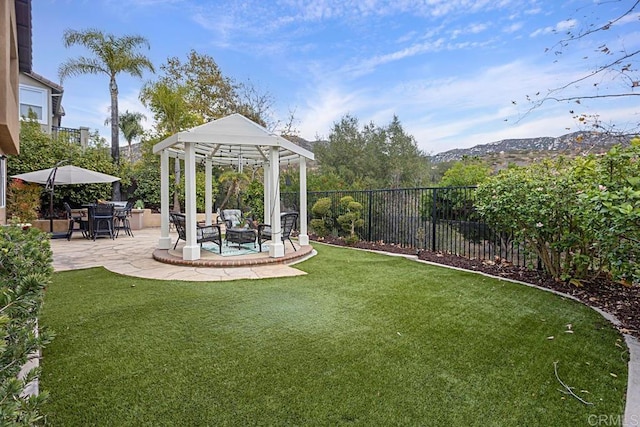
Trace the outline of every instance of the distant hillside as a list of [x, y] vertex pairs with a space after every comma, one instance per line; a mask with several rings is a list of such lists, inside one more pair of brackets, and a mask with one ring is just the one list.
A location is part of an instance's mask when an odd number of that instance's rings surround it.
[[297, 136], [288, 136], [287, 139], [297, 145], [307, 150], [313, 152], [314, 148], [315, 144], [319, 141], [309, 141], [301, 137]]
[[597, 153], [607, 151], [610, 146], [621, 143], [627, 144], [631, 136], [614, 135], [595, 132], [575, 132], [558, 137], [544, 137], [520, 139], [510, 139], [479, 145], [465, 149], [454, 149], [431, 156], [432, 162], [437, 163], [460, 160], [465, 156], [475, 156], [497, 160], [502, 157], [514, 163], [529, 163], [533, 158], [553, 156], [559, 154], [564, 154], [572, 156], [588, 153]]

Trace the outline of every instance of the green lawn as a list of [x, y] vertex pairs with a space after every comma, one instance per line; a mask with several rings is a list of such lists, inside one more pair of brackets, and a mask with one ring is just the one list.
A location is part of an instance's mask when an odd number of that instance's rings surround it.
[[[623, 414], [627, 376], [627, 355], [622, 337], [597, 313], [575, 302], [542, 291], [473, 274], [429, 266], [398, 258], [317, 244], [318, 256], [296, 266], [310, 274], [293, 278], [203, 283], [146, 280], [116, 275], [100, 268], [56, 274], [46, 295], [41, 324], [55, 330], [57, 337], [44, 351], [41, 387], [52, 394], [44, 412], [52, 426], [342, 425], [515, 426], [587, 426], [589, 414]], [[592, 406], [588, 406], [562, 392], [552, 364], [557, 361], [559, 377]]]

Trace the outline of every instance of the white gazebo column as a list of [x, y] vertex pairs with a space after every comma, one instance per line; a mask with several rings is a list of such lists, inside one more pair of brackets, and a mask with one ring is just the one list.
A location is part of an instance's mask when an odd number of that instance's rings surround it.
[[265, 162], [263, 166], [264, 168], [264, 175], [263, 182], [264, 186], [263, 193], [264, 210], [263, 215], [265, 225], [266, 224], [270, 224], [271, 206], [271, 189], [272, 187], [270, 183], [271, 176], [271, 168], [269, 163]]
[[159, 238], [158, 247], [160, 249], [171, 249], [171, 239], [169, 235], [169, 156], [167, 150], [162, 150], [160, 154], [161, 158], [161, 181], [160, 185], [161, 209], [161, 237]]
[[197, 242], [196, 233], [196, 183], [195, 148], [193, 143], [185, 143], [185, 213], [186, 243], [183, 249], [183, 260], [196, 260], [200, 259], [200, 248]]
[[270, 167], [269, 180], [271, 184], [270, 192], [269, 193], [271, 201], [270, 212], [271, 237], [271, 241], [269, 249], [269, 253], [270, 257], [277, 258], [284, 256], [284, 245], [282, 241], [282, 233], [280, 217], [280, 196], [279, 173], [279, 147], [270, 147], [269, 159]]
[[211, 158], [207, 157], [205, 160], [205, 217], [205, 225], [212, 225], [212, 164]]
[[300, 206], [299, 221], [300, 227], [298, 239], [300, 245], [304, 246], [309, 245], [309, 241], [307, 219], [307, 189], [306, 158], [300, 155], [299, 170], [299, 189], [300, 193], [299, 196]]

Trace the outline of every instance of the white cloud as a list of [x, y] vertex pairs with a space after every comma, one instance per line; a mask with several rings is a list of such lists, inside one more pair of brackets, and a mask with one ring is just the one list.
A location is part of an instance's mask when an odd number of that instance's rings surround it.
[[357, 112], [363, 107], [362, 101], [365, 101], [359, 93], [342, 91], [336, 86], [329, 83], [324, 83], [317, 86], [304, 96], [307, 102], [301, 109], [300, 114], [300, 132], [302, 137], [309, 139], [315, 139], [316, 135], [322, 137], [327, 136], [334, 122], [338, 121], [344, 115], [350, 113], [358, 116]]
[[523, 23], [521, 22], [516, 22], [518, 23], [514, 23], [504, 28], [503, 29], [502, 31], [506, 33], [512, 33], [516, 32], [522, 28], [523, 27]]
[[316, 134], [327, 135], [333, 123], [346, 113], [351, 113], [364, 123], [372, 119], [378, 125], [386, 124], [394, 113], [398, 115], [408, 132], [416, 137], [421, 149], [428, 152], [440, 152], [456, 147], [465, 147], [507, 138], [546, 136], [557, 136], [576, 128], [567, 104], [547, 103], [523, 117], [532, 104], [526, 102], [526, 94], [533, 95], [576, 77], [576, 69], [569, 64], [562, 70], [557, 64], [547, 67], [521, 60], [476, 70], [466, 75], [404, 81], [384, 88], [366, 87], [362, 82], [354, 81], [352, 91], [341, 90], [339, 85], [326, 86], [319, 84], [316, 90], [304, 97], [313, 101], [301, 108], [301, 137], [314, 138]]
[[363, 74], [373, 71], [377, 67], [384, 64], [397, 61], [406, 58], [415, 56], [423, 53], [441, 50], [444, 46], [445, 40], [441, 38], [437, 40], [414, 44], [410, 46], [394, 52], [376, 56], [347, 66], [342, 70], [357, 76]]
[[560, 32], [565, 32], [576, 27], [578, 25], [578, 21], [574, 19], [564, 20], [559, 22], [554, 26], [549, 26], [541, 28], [536, 30], [530, 34], [531, 37], [535, 37], [548, 34]]
[[566, 31], [573, 28], [577, 26], [578, 22], [576, 19], [570, 19], [563, 21], [559, 22], [556, 26], [556, 30], [559, 31]]
[[614, 24], [617, 25], [623, 25], [631, 23], [638, 23], [639, 20], [640, 22], [640, 14], [636, 13], [632, 13], [623, 17]]

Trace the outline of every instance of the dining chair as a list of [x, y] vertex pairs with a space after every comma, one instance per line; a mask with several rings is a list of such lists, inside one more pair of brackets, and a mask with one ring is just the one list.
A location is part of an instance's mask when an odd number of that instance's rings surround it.
[[114, 204], [103, 204], [99, 203], [90, 208], [90, 218], [93, 227], [92, 232], [93, 241], [95, 241], [97, 236], [102, 234], [109, 235], [110, 239], [114, 239]]

